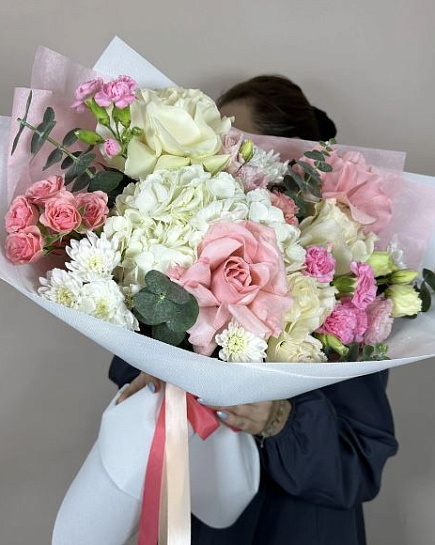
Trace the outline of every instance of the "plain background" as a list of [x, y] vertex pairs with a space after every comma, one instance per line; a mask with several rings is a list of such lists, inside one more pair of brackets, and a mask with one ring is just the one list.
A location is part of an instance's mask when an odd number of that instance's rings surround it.
[[[183, 86], [200, 87], [214, 97], [237, 81], [262, 73], [283, 73], [300, 84], [313, 104], [327, 111], [338, 126], [341, 143], [408, 151], [407, 171], [435, 175], [434, 144], [435, 103], [434, 98], [435, 3], [431, 0], [333, 0], [270, 0], [264, 3], [244, 0], [147, 2], [142, 0], [120, 2], [112, 0], [62, 2], [58, 0], [20, 1], [0, 0], [0, 114], [9, 115], [14, 87], [28, 85], [33, 55], [38, 45], [44, 44], [90, 67], [113, 36], [118, 34], [175, 81]], [[0, 413], [0, 545], [49, 545], [54, 516], [67, 488], [96, 437], [101, 412], [116, 391], [106, 378], [110, 355], [3, 284], [0, 284], [0, 340], [1, 344]], [[381, 495], [366, 507], [369, 544], [432, 545], [435, 541], [435, 441], [434, 360], [397, 369], [391, 375], [389, 390], [401, 446], [399, 455], [387, 465]]]

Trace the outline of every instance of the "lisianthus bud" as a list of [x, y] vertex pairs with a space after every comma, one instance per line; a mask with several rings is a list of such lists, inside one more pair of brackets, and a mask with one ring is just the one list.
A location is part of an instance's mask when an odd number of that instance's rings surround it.
[[91, 145], [95, 145], [100, 144], [104, 142], [104, 140], [100, 135], [93, 131], [83, 130], [80, 129], [75, 131], [75, 134], [79, 140], [87, 144]]
[[353, 294], [355, 289], [357, 285], [357, 279], [352, 277], [346, 276], [341, 276], [336, 278], [332, 281], [332, 285], [338, 289], [340, 296], [347, 296]]
[[409, 284], [416, 279], [418, 275], [418, 271], [406, 269], [402, 270], [397, 270], [391, 274], [389, 279], [392, 284], [396, 284], [403, 285]]
[[252, 140], [248, 139], [243, 142], [239, 149], [239, 154], [244, 158], [245, 162], [249, 162], [252, 158], [254, 154], [254, 144]]
[[375, 251], [366, 262], [372, 267], [375, 277], [386, 276], [392, 273], [396, 268], [393, 260], [389, 252], [385, 251]]
[[324, 347], [329, 347], [331, 348], [342, 357], [346, 356], [350, 350], [334, 335], [330, 334], [315, 334], [315, 337], [321, 342]]
[[131, 129], [131, 134], [134, 136], [140, 136], [142, 135], [144, 131], [139, 127], [136, 126]]
[[385, 292], [385, 296], [393, 302], [392, 316], [395, 318], [406, 316], [413, 316], [419, 312], [421, 312], [422, 306], [422, 302], [417, 291], [412, 286], [396, 284], [389, 287]]

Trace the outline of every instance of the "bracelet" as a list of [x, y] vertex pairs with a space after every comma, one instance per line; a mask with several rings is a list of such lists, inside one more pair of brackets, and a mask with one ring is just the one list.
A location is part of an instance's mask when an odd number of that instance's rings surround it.
[[258, 434], [259, 437], [264, 438], [276, 435], [281, 428], [284, 422], [288, 417], [291, 407], [287, 400], [278, 400], [275, 406], [275, 410], [269, 421], [266, 425], [262, 432]]

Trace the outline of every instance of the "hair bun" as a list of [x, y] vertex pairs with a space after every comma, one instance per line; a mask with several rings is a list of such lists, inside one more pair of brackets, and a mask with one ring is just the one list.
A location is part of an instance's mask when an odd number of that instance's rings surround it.
[[321, 110], [313, 106], [313, 110], [316, 120], [319, 129], [320, 139], [326, 141], [335, 137], [337, 133], [336, 127], [334, 123], [323, 110]]

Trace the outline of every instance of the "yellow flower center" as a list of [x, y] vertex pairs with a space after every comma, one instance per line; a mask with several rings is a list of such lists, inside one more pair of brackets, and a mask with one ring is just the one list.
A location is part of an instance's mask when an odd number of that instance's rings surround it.
[[69, 289], [64, 286], [63, 286], [58, 289], [57, 295], [57, 299], [60, 304], [68, 307], [72, 307], [75, 301], [74, 295]]
[[239, 333], [239, 334], [236, 333], [229, 338], [227, 342], [227, 352], [231, 355], [237, 354], [241, 352], [244, 352], [246, 348], [246, 340], [243, 335]]

